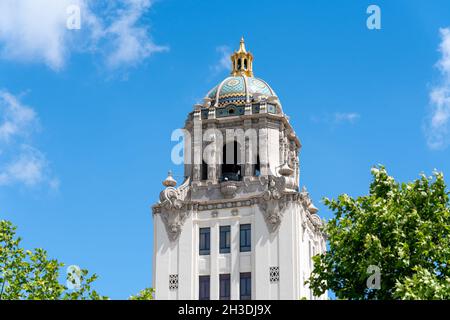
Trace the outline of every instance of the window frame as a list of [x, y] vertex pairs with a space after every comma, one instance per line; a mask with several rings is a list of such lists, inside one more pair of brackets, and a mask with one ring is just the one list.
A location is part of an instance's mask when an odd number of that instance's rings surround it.
[[199, 278], [199, 300], [210, 300], [210, 276], [208, 275], [200, 275]]
[[[220, 274], [219, 277], [219, 300], [231, 300], [231, 278], [230, 274]], [[225, 288], [224, 286], [225, 284]]]
[[251, 238], [251, 224], [242, 224], [240, 225], [239, 242], [240, 248], [240, 252], [251, 252], [252, 243]]
[[219, 253], [222, 254], [226, 254], [231, 252], [231, 226], [229, 225], [219, 226]]
[[[210, 255], [211, 245], [211, 228], [209, 227], [205, 227], [203, 228], [199, 228], [199, 255]], [[207, 239], [203, 239], [204, 236]]]
[[251, 274], [252, 273], [249, 272], [245, 273], [240, 273], [240, 300], [251, 300], [252, 298], [252, 281]]

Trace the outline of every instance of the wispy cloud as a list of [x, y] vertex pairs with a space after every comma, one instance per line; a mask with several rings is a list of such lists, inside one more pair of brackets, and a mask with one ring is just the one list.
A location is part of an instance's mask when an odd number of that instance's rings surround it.
[[31, 108], [22, 104], [11, 93], [4, 91], [0, 91], [0, 113], [2, 120], [0, 123], [0, 143], [8, 143], [14, 136], [22, 136], [37, 128], [38, 120], [35, 111]]
[[320, 115], [313, 115], [311, 118], [312, 121], [318, 123], [325, 123], [330, 125], [349, 124], [353, 124], [359, 120], [361, 115], [355, 112], [336, 112], [334, 113], [326, 113], [319, 116]]
[[430, 110], [425, 127], [425, 131], [427, 139], [427, 144], [430, 149], [442, 149], [448, 146], [449, 140], [450, 101], [450, 28], [440, 28], [441, 42], [439, 48], [441, 55], [440, 59], [437, 64], [441, 77], [439, 84], [431, 88], [430, 95]]
[[351, 112], [353, 113], [335, 113], [334, 116], [334, 122], [337, 123], [345, 123], [345, 122], [349, 123], [353, 123], [357, 121], [360, 117], [361, 116], [357, 113]]
[[153, 53], [167, 51], [168, 47], [156, 45], [150, 38], [147, 28], [137, 25], [143, 14], [150, 8], [151, 4], [150, 0], [128, 0], [125, 9], [118, 12], [117, 18], [105, 31], [106, 37], [111, 37], [113, 50], [107, 57], [107, 62], [109, 66], [114, 68], [123, 65], [133, 65], [143, 60], [148, 57]]
[[31, 144], [32, 136], [39, 128], [39, 121], [36, 112], [30, 107], [25, 105], [15, 96], [4, 90], [0, 90], [0, 186], [16, 184], [23, 184], [27, 186], [35, 186], [39, 184], [46, 184], [52, 189], [57, 189], [59, 186], [59, 180], [51, 176], [48, 162], [44, 154]]
[[226, 70], [231, 70], [231, 63], [230, 58], [231, 54], [231, 50], [228, 46], [222, 45], [224, 46], [218, 46], [216, 49], [217, 53], [219, 54], [219, 58], [216, 64], [212, 65], [210, 68], [215, 75], [216, 75]]
[[[150, 35], [149, 28], [141, 23], [141, 18], [148, 12], [153, 2], [149, 0], [120, 0], [116, 2], [85, 0], [1, 0], [0, 5], [0, 57], [8, 60], [44, 63], [54, 70], [62, 70], [72, 53], [88, 53], [97, 55], [106, 62], [106, 66], [110, 68], [116, 68], [136, 65], [155, 53], [167, 50], [167, 47], [159, 46], [154, 43]], [[74, 5], [80, 7], [81, 25], [81, 30], [71, 30], [67, 28], [67, 21], [73, 14], [67, 9]]]

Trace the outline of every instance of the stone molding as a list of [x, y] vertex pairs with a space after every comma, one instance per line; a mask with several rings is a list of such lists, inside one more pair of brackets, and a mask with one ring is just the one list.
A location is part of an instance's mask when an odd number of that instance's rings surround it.
[[[257, 205], [263, 213], [268, 228], [270, 232], [275, 232], [281, 223], [284, 211], [289, 203], [297, 202], [301, 204], [306, 214], [302, 216], [302, 227], [317, 233], [323, 225], [322, 221], [317, 214], [317, 209], [313, 204], [308, 192], [304, 189], [300, 192], [290, 189], [288, 178], [284, 177], [269, 176], [261, 178], [251, 183], [258, 183], [266, 187], [262, 193], [244, 198], [232, 199], [224, 198], [205, 202], [197, 201], [191, 201], [189, 198], [192, 187], [191, 182], [189, 178], [178, 188], [169, 187], [163, 190], [160, 195], [160, 202], [152, 207], [153, 214], [160, 214], [164, 223], [171, 241], [177, 240], [181, 232], [184, 223], [186, 219], [192, 212], [211, 211], [215, 211], [221, 209], [231, 209], [235, 210], [240, 207], [248, 207], [253, 205]], [[242, 182], [241, 188], [246, 188], [246, 184]]]

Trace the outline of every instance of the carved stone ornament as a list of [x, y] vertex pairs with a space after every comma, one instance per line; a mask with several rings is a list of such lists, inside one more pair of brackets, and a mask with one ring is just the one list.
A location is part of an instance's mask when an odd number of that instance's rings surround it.
[[177, 240], [181, 232], [184, 223], [188, 215], [188, 211], [184, 203], [184, 199], [185, 200], [189, 191], [189, 185], [190, 179], [188, 178], [179, 188], [169, 187], [163, 190], [160, 194], [160, 214], [164, 223], [170, 240], [173, 241]]
[[232, 181], [227, 181], [225, 182], [221, 182], [220, 185], [220, 190], [222, 194], [223, 194], [225, 198], [233, 198], [236, 194], [238, 189], [238, 185], [236, 182]]
[[300, 192], [301, 201], [305, 209], [310, 213], [314, 215], [315, 214], [319, 211], [318, 210], [313, 203], [309, 195], [309, 193], [306, 189], [306, 187], [303, 187], [301, 194]]
[[268, 186], [267, 190], [263, 194], [261, 200], [260, 198], [259, 207], [263, 212], [267, 226], [270, 232], [276, 231], [281, 223], [283, 215], [283, 209], [285, 208], [286, 204], [283, 197], [283, 192], [285, 188], [285, 178], [281, 177], [269, 176]]

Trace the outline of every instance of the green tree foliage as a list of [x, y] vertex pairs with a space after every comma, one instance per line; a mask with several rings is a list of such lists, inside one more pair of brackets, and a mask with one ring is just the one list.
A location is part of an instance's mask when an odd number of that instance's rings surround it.
[[129, 300], [153, 300], [154, 298], [154, 289], [152, 288], [148, 288], [141, 290], [136, 296], [130, 296]]
[[65, 285], [59, 283], [60, 271], [65, 265], [54, 259], [49, 259], [45, 250], [41, 249], [29, 250], [25, 250], [20, 247], [21, 238], [16, 237], [16, 228], [10, 221], [0, 220], [0, 300], [14, 300], [18, 299], [41, 300], [67, 299], [74, 300], [97, 299], [106, 299], [91, 288], [92, 283], [98, 278], [95, 274], [89, 275], [88, 271], [83, 269], [78, 274], [72, 273], [67, 274], [67, 280], [77, 287], [70, 291]]
[[[316, 295], [322, 294], [325, 290], [333, 290], [339, 299], [450, 299], [450, 214], [449, 197], [442, 173], [434, 172], [432, 178], [422, 174], [419, 179], [409, 183], [398, 183], [389, 175], [383, 166], [372, 168], [373, 181], [370, 185], [369, 194], [355, 199], [345, 194], [340, 195], [336, 200], [324, 199], [324, 203], [335, 213], [335, 217], [325, 224], [324, 230], [329, 240], [329, 250], [325, 253], [314, 257], [314, 268], [308, 283]], [[380, 268], [380, 289], [368, 288], [367, 279], [371, 274], [367, 271], [370, 264]]]

